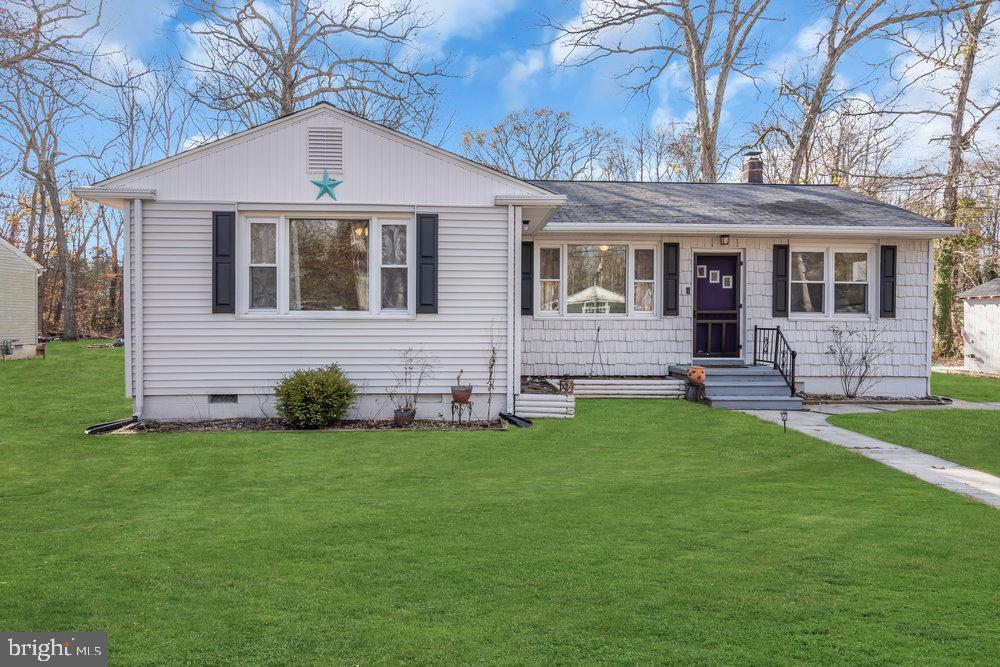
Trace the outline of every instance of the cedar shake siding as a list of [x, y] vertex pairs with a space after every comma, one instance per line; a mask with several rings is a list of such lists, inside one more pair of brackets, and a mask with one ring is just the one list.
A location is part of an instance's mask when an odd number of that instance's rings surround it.
[[[685, 292], [694, 282], [693, 256], [696, 250], [724, 250], [743, 253], [745, 286], [743, 303], [745, 328], [743, 343], [745, 359], [751, 362], [753, 327], [780, 327], [797, 354], [797, 375], [807, 392], [836, 393], [840, 390], [836, 367], [826, 351], [832, 341], [829, 328], [832, 324], [869, 326], [881, 323], [891, 329], [886, 336], [893, 350], [881, 363], [890, 372], [874, 392], [903, 396], [926, 396], [929, 370], [929, 242], [924, 240], [885, 240], [897, 248], [896, 318], [878, 319], [878, 241], [838, 238], [829, 245], [871, 246], [870, 265], [869, 311], [876, 314], [862, 319], [796, 317], [772, 317], [773, 246], [790, 243], [794, 249], [795, 238], [731, 238], [730, 245], [722, 248], [718, 236], [657, 238], [656, 242], [680, 242], [680, 315], [651, 318], [623, 318], [523, 317], [523, 374], [557, 377], [562, 376], [665, 376], [670, 364], [689, 363], [692, 357], [693, 315], [693, 294]], [[560, 240], [552, 235], [534, 237], [535, 245]]]

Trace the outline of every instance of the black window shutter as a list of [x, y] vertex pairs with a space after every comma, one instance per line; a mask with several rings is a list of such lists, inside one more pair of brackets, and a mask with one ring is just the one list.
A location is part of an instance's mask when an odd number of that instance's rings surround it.
[[896, 314], [896, 268], [897, 246], [880, 246], [880, 283], [879, 314], [881, 318], [895, 318]]
[[663, 264], [664, 278], [663, 285], [664, 293], [663, 302], [664, 316], [679, 316], [679, 243], [663, 243]]
[[235, 212], [213, 212], [212, 235], [213, 240], [212, 275], [212, 313], [235, 313], [235, 253], [236, 249], [235, 232]]
[[438, 214], [417, 214], [417, 294], [416, 313], [438, 313]]
[[772, 317], [787, 317], [789, 313], [788, 301], [789, 297], [789, 273], [790, 261], [788, 245], [773, 245], [772, 291]]
[[523, 241], [521, 255], [521, 315], [533, 315], [533, 242], [529, 241]]

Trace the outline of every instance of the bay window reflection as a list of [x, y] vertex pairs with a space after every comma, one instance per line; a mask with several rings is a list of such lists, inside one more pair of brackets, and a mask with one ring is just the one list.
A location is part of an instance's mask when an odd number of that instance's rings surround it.
[[567, 283], [566, 312], [572, 314], [600, 315], [621, 314], [626, 313], [627, 255], [627, 245], [595, 244], [572, 244], [567, 246]]
[[369, 222], [364, 220], [290, 219], [289, 227], [289, 311], [365, 311], [369, 309], [368, 264]]

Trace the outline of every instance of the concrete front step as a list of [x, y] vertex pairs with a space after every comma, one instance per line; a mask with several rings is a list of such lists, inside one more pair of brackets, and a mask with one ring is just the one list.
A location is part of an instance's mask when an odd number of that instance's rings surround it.
[[[706, 378], [728, 377], [733, 376], [737, 377], [758, 376], [766, 377], [773, 376], [780, 377], [780, 373], [771, 366], [760, 365], [752, 366], [732, 367], [706, 367]], [[686, 379], [688, 369], [690, 368], [690, 364], [682, 364], [680, 365], [670, 365], [667, 370], [673, 378]]]
[[791, 395], [785, 380], [779, 376], [775, 379], [767, 378], [766, 379], [736, 380], [729, 378], [706, 381], [706, 396], [723, 395], [746, 395], [783, 397]]
[[[791, 396], [788, 386], [780, 372], [771, 366], [759, 365], [739, 367], [706, 367], [705, 398], [707, 403], [715, 407], [730, 409], [798, 410], [805, 409], [800, 397]], [[669, 371], [673, 377], [685, 379], [689, 364], [671, 365]]]
[[737, 395], [719, 395], [710, 397], [706, 396], [706, 402], [713, 407], [737, 410], [778, 410], [797, 411], [805, 409], [803, 401], [800, 397], [783, 396], [785, 397], [769, 396]]

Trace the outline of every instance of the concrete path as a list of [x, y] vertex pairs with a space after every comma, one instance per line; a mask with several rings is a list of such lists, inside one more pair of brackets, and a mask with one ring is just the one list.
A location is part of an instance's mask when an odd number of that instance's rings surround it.
[[[1000, 410], [1000, 403], [970, 403], [955, 401], [951, 406], [913, 406], [887, 405], [869, 406], [826, 404], [811, 406], [808, 411], [788, 412], [787, 427], [845, 448], [950, 491], [972, 498], [1000, 510], [1000, 478], [935, 456], [905, 447], [888, 443], [859, 433], [831, 425], [827, 421], [829, 415], [865, 412], [884, 412], [905, 409], [933, 409], [952, 408]], [[781, 424], [779, 411], [744, 411], [761, 419]]]

